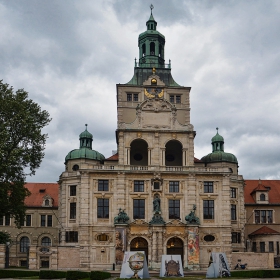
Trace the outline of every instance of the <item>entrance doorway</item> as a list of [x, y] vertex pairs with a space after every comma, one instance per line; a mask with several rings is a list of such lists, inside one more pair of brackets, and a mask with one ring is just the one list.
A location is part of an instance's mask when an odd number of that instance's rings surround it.
[[130, 251], [144, 251], [145, 253], [146, 259], [148, 264], [148, 243], [145, 239], [140, 237], [137, 237], [133, 239], [130, 244]]
[[181, 255], [182, 261], [183, 264], [184, 262], [184, 245], [182, 240], [176, 237], [172, 237], [174, 238], [170, 238], [167, 243], [167, 255]]

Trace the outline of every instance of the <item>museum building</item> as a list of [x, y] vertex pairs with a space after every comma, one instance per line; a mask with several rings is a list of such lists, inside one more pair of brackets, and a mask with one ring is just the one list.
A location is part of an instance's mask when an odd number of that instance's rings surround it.
[[[139, 59], [135, 61], [133, 78], [126, 84], [117, 84], [117, 128], [115, 133], [118, 151], [108, 159], [93, 149], [93, 135], [86, 128], [79, 136], [79, 148], [69, 152], [65, 159], [65, 171], [60, 175], [58, 201], [53, 194], [51, 199], [43, 193], [41, 198], [46, 214], [55, 217], [56, 234], [46, 227], [41, 234], [27, 236], [24, 248], [28, 248], [29, 268], [37, 269], [42, 266], [42, 257], [51, 269], [111, 270], [120, 268], [125, 251], [144, 251], [150, 269], [159, 269], [162, 255], [181, 255], [184, 269], [207, 269], [211, 252], [224, 252], [231, 264], [232, 252], [244, 252], [244, 243], [245, 210], [244, 205], [244, 181], [242, 176], [238, 174], [238, 162], [235, 156], [224, 151], [224, 138], [216, 131], [211, 141], [210, 153], [200, 159], [194, 158], [194, 140], [196, 133], [190, 119], [190, 87], [180, 86], [173, 78], [171, 72], [171, 62], [165, 64], [165, 38], [157, 29], [157, 24], [152, 13], [146, 24], [147, 30], [139, 35], [138, 43], [139, 51]], [[52, 248], [43, 252], [40, 243], [45, 236]], [[56, 208], [43, 204], [48, 198]], [[20, 230], [23, 237], [26, 228]], [[19, 237], [18, 251], [21, 245]]]
[[[224, 139], [217, 131], [212, 140], [212, 152], [201, 159], [194, 158], [194, 140], [196, 133], [190, 121], [190, 87], [181, 86], [172, 78], [170, 61], [165, 64], [165, 38], [157, 29], [157, 24], [152, 13], [146, 24], [147, 30], [139, 35], [138, 43], [139, 51], [139, 61], [135, 60], [134, 75], [127, 84], [117, 84], [117, 128], [116, 133], [117, 153], [107, 159], [100, 153], [92, 149], [93, 136], [87, 129], [79, 135], [80, 148], [70, 151], [65, 159], [65, 170], [61, 175], [59, 181], [60, 186], [59, 195], [60, 245], [65, 249], [72, 248], [76, 263], [74, 267], [88, 269], [111, 269], [113, 262], [117, 267], [121, 264], [124, 251], [145, 251], [149, 268], [159, 268], [162, 254], [178, 254], [182, 256], [183, 266], [190, 269], [208, 268], [210, 252], [225, 252], [230, 262], [232, 251], [244, 251], [244, 235], [245, 213], [244, 208], [243, 177], [238, 174], [238, 162], [235, 156], [224, 151]], [[71, 257], [69, 264], [75, 260]]]

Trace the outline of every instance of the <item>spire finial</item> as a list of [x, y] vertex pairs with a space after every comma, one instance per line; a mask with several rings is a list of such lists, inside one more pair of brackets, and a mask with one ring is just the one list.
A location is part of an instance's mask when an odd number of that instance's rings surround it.
[[86, 131], [87, 129], [88, 124], [85, 124], [86, 129], [85, 127]]
[[156, 68], [154, 66], [152, 69], [153, 74], [154, 76], [156, 72]]
[[151, 3], [150, 7], [151, 11], [151, 15], [152, 14], [152, 10], [154, 7]]
[[218, 132], [219, 128], [217, 127], [216, 126], [217, 133], [218, 135]]

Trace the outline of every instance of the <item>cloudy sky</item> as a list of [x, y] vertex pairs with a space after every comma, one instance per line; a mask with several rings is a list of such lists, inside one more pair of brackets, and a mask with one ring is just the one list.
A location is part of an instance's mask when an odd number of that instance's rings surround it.
[[116, 102], [116, 84], [129, 82], [133, 74], [134, 58], [138, 56], [138, 35], [146, 29], [146, 23], [150, 14], [150, 3], [154, 5], [153, 15], [158, 24], [157, 29], [166, 37], [165, 60], [171, 59], [173, 76], [176, 82], [182, 85], [191, 87], [191, 121], [197, 133], [195, 140], [195, 155], [198, 159], [211, 152], [211, 138], [215, 135], [217, 126], [225, 141], [225, 151], [236, 155], [239, 162], [239, 172], [246, 179], [280, 179], [280, 94], [280, 1], [276, 0], [210, 0], [155, 0], [151, 1], [143, 0], [94, 0], [0, 0], [0, 79], [16, 88], [23, 88], [29, 92], [29, 97], [50, 113], [53, 122], [44, 130], [49, 135], [44, 159], [35, 176], [27, 179], [31, 182], [56, 182], [64, 168], [64, 159], [69, 151], [79, 147], [78, 135], [84, 130], [84, 124], [88, 123], [88, 129], [94, 136], [93, 148], [108, 157], [116, 150], [115, 131], [117, 125]]

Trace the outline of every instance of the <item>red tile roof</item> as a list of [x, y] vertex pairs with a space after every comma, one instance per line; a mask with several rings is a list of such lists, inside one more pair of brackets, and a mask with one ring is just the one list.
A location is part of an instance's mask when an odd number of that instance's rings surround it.
[[28, 207], [41, 207], [42, 205], [44, 196], [49, 195], [53, 200], [53, 205], [54, 207], [58, 207], [58, 198], [59, 184], [55, 183], [27, 183], [26, 182], [25, 187], [30, 191], [31, 195], [25, 198], [25, 205]]
[[270, 234], [268, 235], [273, 234], [280, 234], [279, 232], [272, 229], [266, 226], [264, 226], [255, 231], [248, 235], [263, 235]]
[[115, 154], [110, 157], [104, 160], [108, 160], [117, 161], [118, 159], [118, 153]]
[[201, 160], [194, 157], [194, 162], [204, 162], [202, 161]]
[[[245, 204], [254, 204], [255, 202], [252, 195], [251, 194], [258, 190], [261, 191], [268, 191], [269, 201], [269, 203], [274, 204], [280, 204], [280, 180], [261, 180], [261, 182], [258, 180], [245, 180], [244, 197]], [[264, 187], [270, 187], [270, 189], [266, 188]], [[262, 186], [259, 185], [261, 184]]]

